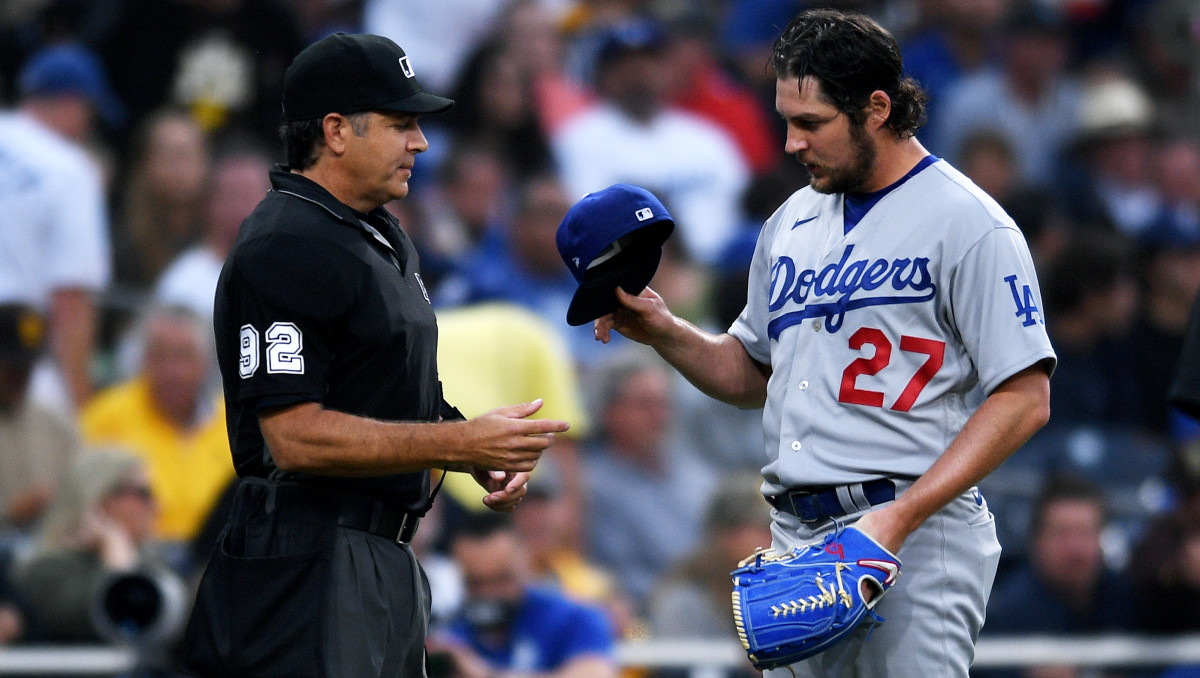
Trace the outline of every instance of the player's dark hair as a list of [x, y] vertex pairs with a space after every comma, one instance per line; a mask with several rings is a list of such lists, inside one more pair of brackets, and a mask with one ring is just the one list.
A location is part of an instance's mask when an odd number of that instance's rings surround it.
[[[323, 118], [286, 122], [280, 128], [280, 135], [284, 143], [287, 165], [294, 170], [305, 170], [314, 165], [319, 157], [321, 147], [324, 145]], [[369, 112], [349, 114], [345, 116], [355, 134], [361, 136], [365, 134]]]
[[790, 22], [773, 46], [771, 64], [778, 79], [815, 77], [831, 104], [844, 113], [857, 125], [865, 123], [870, 95], [877, 90], [885, 92], [891, 100], [891, 112], [885, 124], [900, 139], [911, 137], [924, 122], [927, 95], [913, 79], [904, 75], [902, 58], [895, 38], [875, 21], [866, 16], [827, 9], [815, 9], [801, 12]]

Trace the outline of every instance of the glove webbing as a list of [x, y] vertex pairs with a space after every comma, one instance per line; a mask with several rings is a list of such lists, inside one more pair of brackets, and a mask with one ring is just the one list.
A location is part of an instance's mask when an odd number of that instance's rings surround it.
[[842, 577], [842, 571], [850, 568], [846, 564], [839, 562], [834, 565], [837, 582], [837, 589], [826, 588], [820, 575], [816, 575], [815, 582], [821, 592], [821, 596], [810, 596], [806, 599], [797, 599], [778, 605], [772, 605], [771, 609], [774, 617], [785, 616], [798, 612], [805, 612], [811, 609], [821, 609], [828, 605], [835, 605], [840, 601], [848, 610], [853, 606], [852, 599], [845, 589]]
[[[843, 569], [849, 569], [849, 565], [835, 562], [835, 571], [838, 589], [826, 588], [820, 576], [816, 578], [817, 587], [822, 591], [822, 596], [811, 596], [806, 599], [799, 599], [771, 607], [775, 617], [822, 608], [826, 605], [836, 604], [840, 601], [848, 609], [852, 607], [852, 599], [845, 589], [842, 574]], [[740, 640], [745, 650], [750, 651], [749, 641], [744, 626], [740, 602], [740, 591], [735, 589], [731, 594], [732, 606], [736, 629]], [[757, 552], [750, 558], [757, 558], [760, 563], [764, 556], [763, 552]], [[785, 559], [778, 556], [766, 555], [764, 559]], [[872, 613], [872, 617], [879, 618]]]

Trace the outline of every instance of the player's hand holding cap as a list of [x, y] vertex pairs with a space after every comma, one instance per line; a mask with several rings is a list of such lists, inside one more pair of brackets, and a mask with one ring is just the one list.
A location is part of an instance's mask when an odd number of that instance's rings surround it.
[[616, 184], [605, 189], [587, 194], [569, 209], [557, 231], [556, 240], [559, 253], [579, 285], [568, 308], [566, 319], [570, 325], [582, 325], [614, 311], [619, 305], [614, 289], [618, 286], [634, 296], [641, 292], [654, 276], [661, 259], [662, 245], [674, 230], [674, 222], [662, 203], [650, 191], [628, 184]]

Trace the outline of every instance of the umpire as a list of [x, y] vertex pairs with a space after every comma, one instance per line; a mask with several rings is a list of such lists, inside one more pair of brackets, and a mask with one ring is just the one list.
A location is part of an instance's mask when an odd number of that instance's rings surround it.
[[234, 465], [242, 480], [230, 515], [202, 579], [181, 652], [183, 669], [198, 676], [315, 678], [425, 675], [424, 643], [430, 608], [428, 583], [408, 544], [431, 501], [430, 468], [471, 472], [489, 493], [483, 502], [494, 510], [510, 511], [524, 495], [529, 472], [566, 422], [525, 419], [539, 410], [540, 401], [503, 407], [466, 422], [442, 397], [436, 362], [437, 327], [410, 239], [383, 205], [406, 195], [416, 156], [428, 148], [417, 117], [447, 110], [453, 102], [422, 91], [408, 56], [383, 36], [335, 34], [300, 52], [286, 72], [282, 97], [287, 164], [270, 171], [272, 189], [244, 223], [219, 279], [214, 321]]

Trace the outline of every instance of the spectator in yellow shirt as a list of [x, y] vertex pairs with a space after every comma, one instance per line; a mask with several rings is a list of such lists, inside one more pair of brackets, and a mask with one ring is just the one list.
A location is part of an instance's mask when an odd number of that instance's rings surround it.
[[87, 445], [116, 444], [142, 457], [148, 466], [151, 486], [162, 507], [156, 527], [156, 537], [167, 542], [185, 542], [195, 536], [222, 490], [234, 477], [227, 436], [223, 402], [206, 388], [205, 380], [213, 353], [208, 326], [193, 312], [183, 307], [165, 307], [150, 310], [141, 322], [139, 331], [142, 365], [135, 377], [100, 392], [81, 412], [81, 433]]

